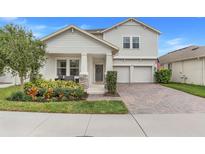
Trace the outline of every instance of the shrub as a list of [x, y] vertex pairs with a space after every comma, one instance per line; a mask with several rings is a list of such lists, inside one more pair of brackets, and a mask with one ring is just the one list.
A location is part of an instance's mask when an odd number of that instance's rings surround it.
[[77, 88], [73, 90], [72, 95], [75, 99], [81, 99], [83, 97], [84, 93], [84, 92], [81, 88]]
[[108, 89], [108, 93], [115, 94], [117, 89], [117, 72], [115, 71], [108, 71], [106, 77], [106, 88]]
[[38, 91], [37, 97], [43, 97], [46, 92], [46, 88], [40, 88]]
[[10, 98], [8, 98], [9, 100], [20, 101], [35, 101], [39, 102], [48, 101], [58, 101], [73, 100], [82, 99], [84, 96], [84, 90], [83, 86], [78, 83], [76, 83], [72, 81], [50, 81], [39, 79], [37, 80], [32, 81], [34, 82], [29, 82], [25, 83], [24, 88], [24, 92], [19, 92], [12, 94]]
[[13, 93], [12, 93], [10, 97], [9, 96], [8, 100], [15, 101], [31, 101], [32, 99], [32, 97], [28, 95], [27, 96], [24, 92], [20, 91], [18, 91]]
[[53, 88], [79, 88], [77, 87], [83, 88], [83, 86], [78, 83], [72, 82], [74, 81], [67, 81], [59, 80], [55, 81], [47, 80], [38, 79], [40, 80], [36, 80], [33, 82], [28, 82], [24, 84], [24, 91], [26, 91], [30, 88], [34, 86], [40, 89], [40, 88], [44, 88], [46, 89], [51, 88], [55, 89]]
[[44, 99], [46, 100], [50, 100], [52, 98], [53, 94], [53, 89], [52, 88], [48, 88], [46, 92], [44, 94]]
[[38, 94], [38, 90], [37, 87], [31, 87], [29, 90], [28, 88], [27, 95], [31, 96], [33, 101], [36, 99], [36, 95]]
[[25, 95], [23, 100], [21, 101], [32, 101], [33, 100], [31, 96], [27, 95]]
[[62, 98], [65, 94], [64, 90], [65, 92], [65, 89], [61, 88], [55, 88], [53, 91], [53, 96], [58, 98], [58, 100], [61, 100]]
[[23, 100], [25, 95], [24, 92], [20, 91], [18, 91], [13, 93], [12, 93], [10, 97], [9, 96], [8, 100], [17, 101], [22, 101]]
[[34, 83], [30, 82], [28, 82], [24, 84], [24, 92], [27, 93], [30, 88], [35, 86]]
[[44, 102], [47, 101], [43, 98], [45, 97], [40, 96], [36, 98], [36, 101], [39, 102]]
[[160, 69], [162, 70], [157, 70], [159, 71], [155, 72], [155, 80], [159, 83], [169, 83], [169, 82], [171, 78], [171, 70], [169, 69]]
[[73, 91], [73, 90], [69, 88], [65, 88], [67, 89], [64, 89], [64, 96], [69, 100], [71, 95]]

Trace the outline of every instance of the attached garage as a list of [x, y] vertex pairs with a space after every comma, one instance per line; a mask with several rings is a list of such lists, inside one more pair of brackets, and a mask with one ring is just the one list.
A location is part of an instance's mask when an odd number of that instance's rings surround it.
[[138, 66], [134, 67], [134, 69], [132, 77], [132, 81], [135, 82], [140, 82], [144, 83], [148, 82], [152, 82], [152, 67], [148, 66]]
[[114, 70], [117, 71], [117, 82], [120, 83], [129, 83], [130, 81], [130, 67], [128, 66], [120, 66], [118, 67], [114, 67]]
[[117, 82], [120, 83], [144, 83], [153, 82], [152, 77], [153, 76], [152, 71], [152, 66], [116, 66], [115, 65], [114, 70], [118, 72]]

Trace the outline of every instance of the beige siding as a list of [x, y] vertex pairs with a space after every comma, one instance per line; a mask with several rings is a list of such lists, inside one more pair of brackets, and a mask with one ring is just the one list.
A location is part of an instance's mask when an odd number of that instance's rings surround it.
[[[132, 22], [127, 22], [127, 23], [108, 31], [104, 33], [103, 39], [114, 44], [114, 45], [118, 46], [120, 50], [118, 54], [115, 55], [117, 56], [121, 56], [128, 57], [132, 56], [139, 57], [156, 57], [157, 59], [158, 45], [158, 34], [144, 27], [139, 24]], [[138, 49], [123, 49], [123, 37], [127, 37], [125, 36], [139, 36], [140, 38], [140, 48]]]
[[95, 36], [101, 39], [103, 39], [103, 34], [95, 33], [97, 34], [92, 34]]
[[47, 52], [50, 53], [83, 53], [81, 52], [94, 53], [96, 54], [101, 53], [110, 53], [111, 51], [111, 49], [105, 45], [92, 38], [89, 37], [82, 33], [75, 30], [73, 32], [70, 30], [67, 31], [56, 36], [46, 41], [47, 47]]
[[[172, 78], [171, 80], [175, 82], [183, 82], [193, 84], [204, 85], [205, 80], [205, 76], [204, 74], [205, 72], [204, 67], [205, 69], [204, 59], [192, 59], [194, 60], [190, 60], [178, 62], [172, 63]], [[183, 79], [183, 76], [187, 78], [185, 79]]]
[[202, 60], [191, 60], [187, 61], [184, 61], [183, 68], [183, 72], [187, 78], [186, 82], [188, 83], [201, 84], [202, 84]]
[[182, 81], [181, 76], [182, 78], [182, 64], [183, 66], [182, 62], [175, 62], [177, 63], [172, 63], [172, 76], [171, 80], [175, 82], [181, 82]]

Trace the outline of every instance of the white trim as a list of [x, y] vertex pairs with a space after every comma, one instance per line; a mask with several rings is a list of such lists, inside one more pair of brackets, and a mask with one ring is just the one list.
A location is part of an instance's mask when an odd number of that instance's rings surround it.
[[145, 66], [145, 67], [149, 66], [153, 66], [153, 64], [116, 64], [112, 65], [115, 67], [124, 66], [138, 66], [142, 67]]
[[126, 56], [117, 56], [113, 58], [116, 59], [144, 59], [151, 60], [155, 60], [158, 58], [156, 57], [140, 57]]
[[156, 29], [151, 27], [152, 26], [149, 26], [146, 24], [137, 20], [134, 18], [129, 18], [125, 20], [112, 26], [112, 27], [106, 29], [102, 31], [102, 33], [106, 32], [112, 29], [125, 23], [129, 21], [133, 21], [142, 25], [157, 33], [160, 34], [162, 33]]

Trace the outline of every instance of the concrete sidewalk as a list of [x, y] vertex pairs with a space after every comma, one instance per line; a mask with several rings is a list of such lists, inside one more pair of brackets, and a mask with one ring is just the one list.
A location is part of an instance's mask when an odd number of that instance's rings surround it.
[[13, 136], [11, 137], [20, 136], [51, 136], [55, 137], [60, 136], [65, 137], [69, 136], [73, 137], [78, 136], [89, 136], [112, 137], [132, 137], [155, 136], [205, 136], [205, 114], [139, 114], [133, 115], [129, 114], [123, 115], [112, 115], [80, 114], [66, 114], [44, 113], [15, 112], [8, 112], [0, 111], [0, 136]]
[[144, 136], [143, 132], [132, 117], [132, 116], [128, 114], [122, 115], [112, 115], [78, 114], [64, 114], [46, 113], [12, 112], [0, 112], [0, 136], [50, 136], [54, 137], [60, 136], [64, 137], [69, 136], [73, 137], [78, 136], [106, 136], [104, 137], [113, 136], [128, 136], [132, 137], [139, 136]]

